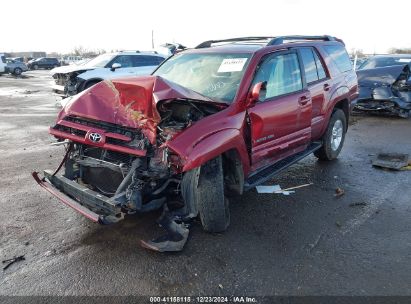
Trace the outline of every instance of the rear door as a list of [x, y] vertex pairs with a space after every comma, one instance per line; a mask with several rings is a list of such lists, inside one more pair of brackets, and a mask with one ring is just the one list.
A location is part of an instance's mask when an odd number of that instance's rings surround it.
[[299, 48], [300, 56], [302, 60], [307, 88], [310, 92], [312, 103], [312, 116], [311, 120], [312, 128], [312, 137], [316, 138], [321, 135], [321, 129], [325, 118], [324, 105], [328, 102], [330, 89], [332, 84], [331, 79], [327, 76], [322, 62], [318, 54], [314, 48], [310, 47], [305, 47], [303, 48]]
[[252, 84], [263, 82], [267, 85], [260, 95], [260, 101], [253, 107], [248, 110], [251, 126], [252, 150], [252, 169], [254, 170], [267, 165], [304, 149], [309, 143], [311, 139], [311, 123], [312, 109], [310, 92], [304, 88], [302, 74], [302, 70], [297, 51], [277, 52], [266, 56], [259, 65], [259, 66]]

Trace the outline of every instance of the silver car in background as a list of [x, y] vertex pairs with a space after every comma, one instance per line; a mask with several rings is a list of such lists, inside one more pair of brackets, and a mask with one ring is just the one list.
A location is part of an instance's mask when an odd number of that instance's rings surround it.
[[21, 75], [23, 72], [28, 71], [28, 68], [26, 64], [22, 62], [15, 60], [11, 58], [6, 58], [6, 70], [10, 73], [16, 75]]

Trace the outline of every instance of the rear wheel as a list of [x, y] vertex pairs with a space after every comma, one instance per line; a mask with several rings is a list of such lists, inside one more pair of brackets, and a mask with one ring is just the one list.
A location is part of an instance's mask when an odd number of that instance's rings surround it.
[[198, 199], [197, 197], [199, 215], [204, 230], [208, 232], [224, 232], [228, 227], [230, 222], [229, 203], [224, 193], [224, 179], [222, 163], [222, 157], [220, 156], [207, 162], [201, 168], [198, 182], [197, 191]]
[[347, 119], [344, 112], [340, 109], [336, 109], [333, 113], [331, 117], [326, 131], [322, 139], [323, 144], [321, 148], [313, 153], [314, 155], [321, 160], [332, 160], [337, 158], [342, 148], [345, 138], [347, 127]]

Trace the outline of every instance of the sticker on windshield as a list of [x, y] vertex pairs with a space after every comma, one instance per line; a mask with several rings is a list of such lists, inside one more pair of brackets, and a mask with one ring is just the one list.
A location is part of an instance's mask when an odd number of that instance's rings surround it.
[[221, 64], [217, 72], [219, 73], [228, 72], [235, 72], [242, 71], [243, 68], [247, 60], [247, 58], [230, 58], [228, 59], [224, 59]]
[[410, 59], [406, 58], [402, 58], [397, 61], [399, 62], [404, 62], [408, 63], [411, 62], [411, 57]]

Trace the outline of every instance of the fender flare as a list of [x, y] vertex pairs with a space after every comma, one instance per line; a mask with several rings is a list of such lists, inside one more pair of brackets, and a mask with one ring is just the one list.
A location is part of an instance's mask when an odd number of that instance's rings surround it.
[[[81, 91], [85, 91], [84, 90], [87, 84], [91, 82], [95, 82], [97, 83], [102, 81], [105, 79], [97, 78], [89, 78], [91, 79], [84, 80], [82, 84], [81, 85]], [[81, 77], [78, 78], [82, 79]]]
[[208, 161], [230, 150], [236, 150], [242, 164], [245, 175], [246, 176], [250, 169], [250, 161], [246, 146], [241, 132], [237, 129], [230, 128], [219, 131], [208, 136], [195, 144], [191, 150], [186, 155], [182, 156], [183, 162], [183, 172], [199, 167]]

